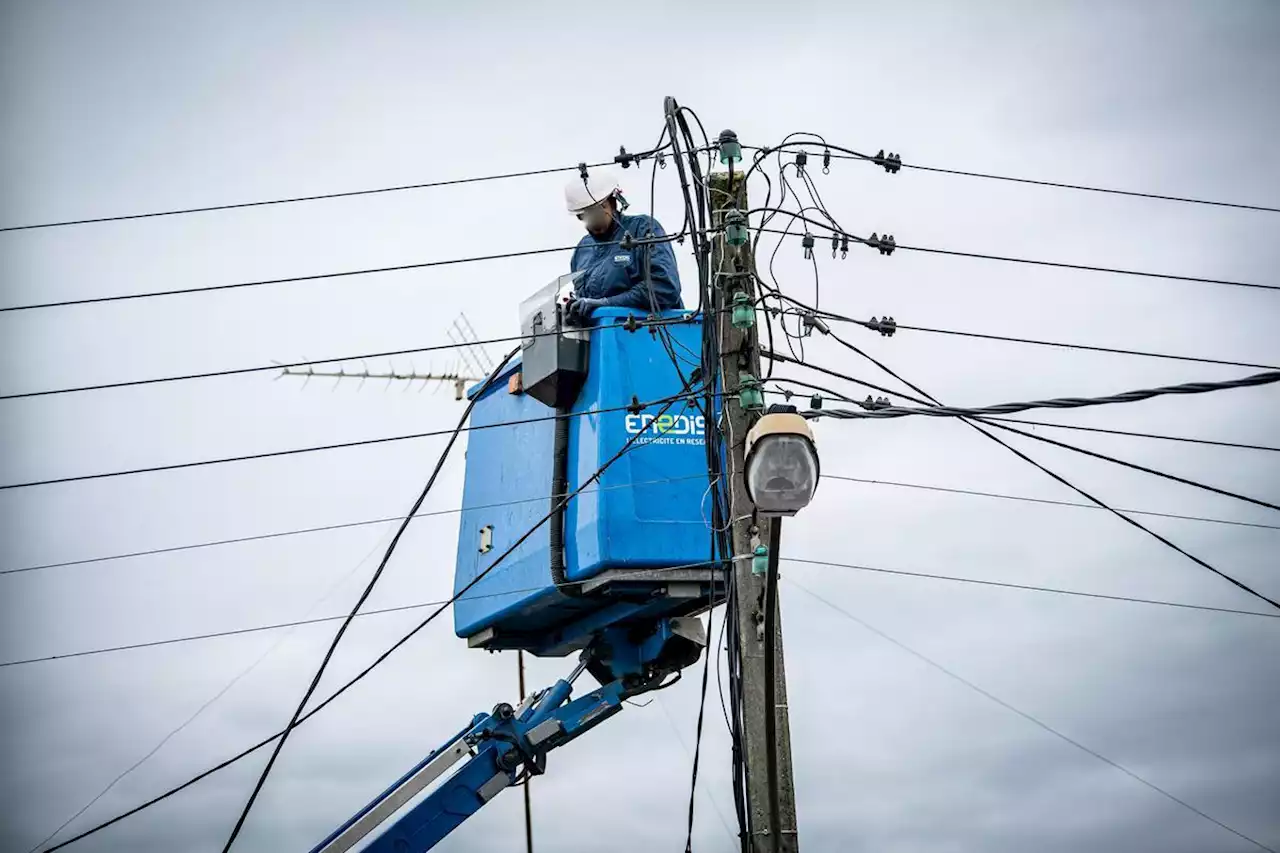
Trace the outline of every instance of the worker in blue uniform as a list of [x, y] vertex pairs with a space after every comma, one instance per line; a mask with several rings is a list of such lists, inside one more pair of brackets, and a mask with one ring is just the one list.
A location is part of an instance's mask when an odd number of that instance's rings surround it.
[[630, 308], [649, 313], [683, 308], [679, 276], [674, 251], [668, 241], [623, 248], [620, 244], [626, 234], [638, 241], [666, 236], [662, 226], [650, 215], [624, 215], [625, 204], [615, 176], [605, 172], [595, 172], [584, 179], [576, 178], [565, 187], [567, 210], [585, 224], [587, 232], [574, 251], [570, 262], [571, 272], [584, 274], [566, 311], [568, 323], [582, 326], [597, 308]]

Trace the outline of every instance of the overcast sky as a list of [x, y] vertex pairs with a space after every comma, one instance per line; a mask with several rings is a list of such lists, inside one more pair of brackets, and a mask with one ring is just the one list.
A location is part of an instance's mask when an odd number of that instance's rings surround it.
[[[649, 4], [44, 2], [0, 4], [0, 226], [312, 194], [598, 161], [657, 140], [665, 94], [755, 145], [804, 129], [860, 151], [897, 150], [908, 162], [1276, 206], [1280, 201], [1280, 8], [1270, 2]], [[1277, 620], [784, 564], [783, 601], [800, 838], [807, 849], [889, 851], [1247, 851], [1256, 848], [869, 631], [805, 589], [1260, 843], [1280, 847], [1280, 631]], [[0, 850], [27, 852], [213, 697], [227, 691], [59, 837], [119, 813], [271, 733], [286, 721], [335, 628], [330, 624], [0, 668]], [[0, 394], [445, 344], [450, 322], [465, 311], [483, 338], [517, 331], [517, 302], [566, 268], [569, 253], [86, 307], [0, 314]], [[160, 219], [0, 233], [2, 306], [329, 272], [574, 244], [581, 226], [563, 212], [562, 175]], [[837, 261], [818, 244], [823, 309], [926, 326], [1280, 364], [1280, 301], [1265, 291], [860, 249]], [[855, 233], [892, 232], [900, 243], [1280, 284], [1280, 215], [989, 182], [840, 161], [816, 181], [831, 211]], [[443, 438], [0, 492], [0, 569], [403, 514], [421, 487]], [[1105, 512], [826, 480], [811, 508], [787, 526], [783, 555], [1234, 608], [1267, 607]], [[263, 374], [0, 402], [0, 484], [449, 428], [461, 412], [450, 394], [281, 380]], [[378, 526], [0, 576], [2, 662], [341, 613], [354, 601], [391, 529]], [[304, 851], [475, 714], [516, 696], [515, 657], [468, 650], [443, 617], [291, 738], [235, 849]], [[552, 756], [533, 792], [539, 850], [681, 850], [699, 679], [692, 678]], [[852, 327], [849, 337], [946, 402], [972, 405], [1239, 376], [1243, 369], [1063, 351], [904, 332], [889, 340]], [[956, 422], [821, 422], [823, 473], [1077, 501], [1078, 496]], [[218, 851], [266, 758], [260, 755], [74, 847], [77, 851]], [[1274, 445], [1280, 432], [1278, 391], [1261, 388], [1040, 416], [1064, 422]], [[1273, 512], [1026, 441], [1025, 450], [1115, 506], [1276, 525]], [[1053, 437], [1271, 501], [1280, 499], [1277, 454], [1053, 430]], [[1150, 517], [1143, 522], [1224, 571], [1280, 596], [1280, 530]], [[415, 522], [368, 607], [441, 600], [451, 591], [457, 515]], [[728, 742], [712, 686], [704, 738], [694, 849], [732, 851]], [[347, 635], [320, 690], [325, 696], [423, 617], [412, 611], [360, 620]], [[505, 793], [437, 849], [474, 853], [522, 849], [521, 797]], [[813, 273], [792, 240], [775, 264], [784, 289], [812, 301]], [[891, 385], [850, 352], [812, 342], [810, 360]], [[423, 510], [458, 507], [463, 466], [460, 446]], [[660, 173], [656, 216], [673, 229], [681, 215], [673, 168]], [[549, 685], [572, 661], [532, 661], [531, 685]], [[647, 208], [647, 176], [623, 172], [636, 211]], [[686, 300], [697, 301], [689, 246], [679, 248]], [[422, 356], [416, 369], [457, 367], [455, 358]]]

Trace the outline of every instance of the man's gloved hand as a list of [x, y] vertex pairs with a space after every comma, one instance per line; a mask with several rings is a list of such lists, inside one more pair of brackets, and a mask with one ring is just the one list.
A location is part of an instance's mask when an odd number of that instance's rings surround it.
[[575, 298], [570, 300], [565, 309], [565, 320], [568, 325], [575, 326], [582, 326], [586, 325], [592, 313], [604, 304], [604, 299]]

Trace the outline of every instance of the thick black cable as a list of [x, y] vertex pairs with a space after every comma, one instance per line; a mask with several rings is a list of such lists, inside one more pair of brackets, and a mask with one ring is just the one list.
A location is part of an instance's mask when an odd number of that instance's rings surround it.
[[[0, 576], [149, 556], [227, 545], [244, 543], [390, 523], [404, 520], [406, 516], [393, 516], [281, 531], [129, 552], [7, 569], [0, 569]], [[644, 485], [664, 484], [686, 480], [703, 478], [702, 473], [686, 476], [636, 481], [629, 483], [602, 487], [586, 492], [613, 490]], [[539, 496], [470, 506], [469, 509], [490, 509], [544, 501], [546, 496]], [[462, 513], [463, 507], [419, 513], [412, 516], [412, 520]]]
[[[1280, 452], [1280, 447], [1144, 432], [1094, 427], [1076, 424], [1066, 424], [1019, 418], [993, 417], [985, 417], [983, 421], [996, 421], [1014, 424], [1047, 427], [1051, 428], [1184, 443], [1234, 449], [1270, 452]], [[784, 377], [774, 377], [768, 381], [777, 384], [786, 384], [799, 386], [813, 390], [836, 400], [855, 404], [859, 401], [820, 385]], [[784, 389], [784, 393], [789, 399], [792, 393]]]
[[[542, 337], [555, 336], [558, 332], [543, 332], [473, 341], [458, 342], [406, 349], [286, 363], [275, 362], [266, 365], [116, 382], [0, 395], [0, 401], [21, 399], [153, 385], [213, 378], [218, 378], [352, 361], [361, 361], [470, 347], [509, 343]], [[636, 327], [649, 327], [690, 322], [691, 315], [682, 318], [634, 320]], [[622, 329], [628, 330], [626, 322], [619, 318], [615, 323], [595, 327], [610, 330]]]
[[[838, 401], [857, 404], [859, 402], [853, 398], [823, 386], [787, 377], [773, 377], [767, 381], [772, 384], [779, 384], [794, 385], [814, 391]], [[783, 389], [783, 395], [788, 401], [796, 393]]]
[[[702, 192], [697, 158], [692, 149], [687, 125], [681, 126], [679, 108], [674, 98], [668, 97], [664, 100], [665, 123], [671, 139], [685, 206], [686, 225], [694, 235], [692, 244], [698, 269], [698, 307], [718, 308], [708, 287], [707, 267], [710, 247], [704, 233], [706, 196]], [[714, 529], [718, 524], [719, 499], [716, 484], [719, 473], [711, 459], [711, 448], [716, 444], [717, 428], [711, 395], [716, 390], [712, 377], [717, 377], [716, 366], [711, 360], [708, 342], [715, 337], [715, 322], [714, 318], [703, 328], [700, 372], [704, 378], [706, 436], [704, 442], [707, 449], [713, 496], [710, 557], [714, 560], [718, 554]], [[691, 851], [696, 802], [696, 783], [700, 757], [701, 735], [705, 709], [705, 689], [709, 672], [710, 651], [708, 648], [703, 677], [703, 702], [700, 707], [691, 771], [690, 794], [687, 817], [686, 853]], [[688, 171], [681, 149], [682, 134], [687, 149]]]
[[1162, 434], [1095, 427], [1076, 424], [1065, 424], [1019, 418], [985, 417], [984, 421], [997, 421], [1015, 424], [1028, 425], [1139, 438], [1177, 442], [1234, 449], [1269, 452], [1280, 452], [1280, 447]]
[[814, 364], [790, 357], [783, 354], [771, 351], [765, 351], [760, 354], [765, 358], [801, 366], [814, 371], [837, 378], [886, 394], [902, 397], [908, 397], [900, 392], [860, 379]]
[[[798, 140], [793, 142], [785, 140], [778, 145], [770, 147], [743, 146], [744, 150], [754, 150], [758, 152], [755, 156], [752, 168], [748, 171], [746, 177], [749, 178], [759, 166], [769, 155], [774, 154], [784, 149], [789, 149], [816, 144], [811, 141]], [[874, 161], [874, 157], [841, 146], [828, 144], [824, 142], [823, 147], [832, 151], [851, 155], [851, 158]]]
[[[330, 616], [258, 625], [249, 627], [186, 635], [156, 640], [92, 648], [66, 653], [11, 660], [0, 662], [0, 668], [42, 663], [108, 654], [243, 635], [332, 622], [347, 619], [347, 613]], [[416, 610], [448, 603], [447, 601], [429, 601], [413, 604], [369, 610], [357, 614], [357, 618]]]
[[[225, 291], [281, 284], [359, 276], [430, 268], [453, 265], [572, 251], [576, 246], [533, 249], [382, 267], [250, 281], [139, 293], [125, 294], [0, 307], [0, 313], [75, 306]], [[633, 241], [637, 246], [677, 239], [679, 235]], [[616, 245], [618, 241], [613, 241], [602, 245]]]
[[[1057, 500], [969, 489], [887, 480], [860, 478], [824, 473], [823, 479], [874, 485], [882, 485], [943, 493], [982, 497], [1037, 504], [1095, 510], [1107, 509], [1096, 504]], [[1117, 507], [1117, 511], [1137, 515], [1272, 530], [1280, 530], [1280, 525], [1258, 523], [1211, 517], [1199, 516]]]
[[[1119, 512], [989, 432], [967, 416], [973, 413], [954, 409], [950, 413], [959, 417], [990, 440], [995, 441], [1027, 462], [1097, 505], [1108, 510], [1131, 525], [1147, 533], [1162, 543], [1246, 592], [1280, 609], [1280, 603], [1219, 570], [1133, 519]], [[1198, 393], [1230, 387], [1239, 387], [1280, 380], [1280, 372], [1265, 373], [1226, 383], [1193, 383], [1112, 396], [1106, 402], [1130, 402], [1156, 396], [1161, 393]], [[835, 335], [831, 335], [839, 343], [871, 361], [887, 373], [925, 397], [934, 405], [932, 409], [916, 410], [922, 412], [938, 413], [948, 408], [918, 386], [911, 383], [871, 356]], [[1091, 400], [1076, 398], [1071, 400], [1038, 401], [1047, 407], [1060, 408], [1101, 404], [1102, 398]], [[1071, 446], [995, 423], [989, 425], [1066, 447]], [[881, 409], [874, 412], [846, 412], [848, 416], [883, 416], [887, 409]], [[1244, 498], [1256, 504], [1260, 501]]]
[[[701, 697], [696, 725], [694, 748], [690, 756], [692, 765], [688, 814], [689, 826], [692, 827], [695, 809], [697, 775], [701, 756], [701, 740], [705, 714], [705, 704], [712, 651], [710, 647], [710, 612], [708, 618], [708, 645], [701, 685]], [[680, 359], [673, 346], [676, 342], [667, 330], [659, 330], [664, 348], [675, 370], [686, 385], [691, 382], [684, 372]], [[644, 274], [647, 285], [652, 312], [657, 315], [656, 299], [652, 286], [650, 267], [650, 256], [646, 253]], [[659, 165], [655, 162], [651, 171], [649, 206], [650, 216], [656, 215], [656, 178]], [[672, 133], [670, 144], [677, 160], [681, 157], [678, 138], [674, 135], [671, 121], [666, 121], [660, 141]], [[713, 545], [710, 556], [708, 585], [714, 603], [715, 576], [715, 550]], [[703, 289], [699, 285], [698, 294], [698, 312], [702, 312], [706, 306]], [[704, 422], [709, 421], [714, 414], [697, 407], [703, 412]], [[693, 242], [696, 261], [698, 242], [695, 238]], [[691, 828], [686, 847], [691, 847]], [[698, 366], [702, 367], [700, 354], [694, 354], [698, 359]], [[687, 210], [686, 221], [691, 219]], [[704, 369], [701, 375], [708, 376]], [[730, 829], [725, 822], [726, 830]]]
[[1043, 436], [1024, 431], [982, 418], [977, 418], [982, 422], [994, 427], [1078, 453], [1176, 482], [1270, 509], [1280, 510], [1279, 505], [1170, 474], [1135, 463], [1113, 457]]
[[887, 419], [912, 416], [979, 418], [989, 415], [1013, 414], [1034, 409], [1069, 409], [1137, 402], [1168, 395], [1185, 395], [1209, 393], [1225, 390], [1259, 386], [1280, 382], [1280, 371], [1268, 371], [1231, 380], [1212, 382], [1192, 382], [1146, 389], [1140, 389], [1095, 397], [1062, 397], [1022, 402], [1003, 403], [981, 407], [959, 407], [938, 405], [916, 409], [891, 406], [873, 410], [825, 410], [811, 413], [813, 417], [830, 417], [840, 419]]
[[[1271, 618], [1280, 618], [1280, 613], [1273, 613], [1080, 591], [892, 569], [789, 557], [782, 557], [784, 561], [801, 564], [824, 565], [861, 570], [869, 572], [941, 580], [1063, 595]], [[203, 641], [247, 634], [267, 632], [343, 620], [347, 614], [337, 615], [274, 623], [111, 646], [95, 647], [72, 652], [0, 662], [0, 668], [35, 664]], [[825, 475], [826, 479], [881, 485], [890, 485], [944, 492], [1102, 510], [1097, 505], [1037, 499], [957, 489]], [[357, 618], [418, 610], [449, 603], [446, 599], [361, 611]], [[484, 594], [468, 596], [468, 601], [507, 595], [512, 591]], [[1133, 510], [1118, 509], [1122, 512], [1137, 512]], [[1208, 521], [1220, 521], [1215, 519], [1193, 519]], [[1176, 518], [1189, 518], [1185, 516], [1169, 516]], [[531, 588], [521, 591], [537, 591]]]
[[[1234, 577], [1220, 570], [1143, 524], [1117, 510], [1088, 492], [1062, 477], [993, 434], [989, 433], [976, 423], [965, 421], [992, 440], [1005, 447], [1041, 471], [1079, 494], [1133, 527], [1145, 533], [1205, 569], [1229, 582], [1246, 593], [1263, 601], [1280, 610], [1280, 602], [1258, 591]], [[997, 424], [986, 424], [1038, 439], [1037, 436]]]
[[[1162, 434], [1093, 427], [1075, 424], [1064, 424], [1020, 418], [988, 417], [986, 420], [1134, 437], [1257, 451], [1280, 452], [1280, 447]], [[1031, 340], [908, 326], [895, 326], [895, 328], [960, 335], [1022, 343], [1042, 345], [1175, 360], [1280, 371], [1280, 366], [1192, 357]], [[811, 311], [805, 306], [799, 313], [809, 313], [824, 320], [852, 323], [874, 329], [877, 323], [857, 320], [828, 312]], [[818, 386], [796, 380], [780, 378], [774, 381], [806, 386], [847, 402], [858, 402], [851, 398]], [[847, 347], [853, 345], [841, 340]]]
[[[762, 234], [758, 229], [753, 227], [753, 236], [751, 242], [751, 272], [756, 282], [758, 293], [753, 309], [762, 305], [765, 299], [772, 295], [782, 299], [781, 291], [770, 287], [759, 273], [756, 259]], [[775, 347], [773, 328], [774, 314], [766, 310], [763, 317], [763, 325], [768, 341], [768, 351], [773, 351]], [[766, 196], [765, 205], [769, 206], [772, 200], [773, 184], [767, 172], [760, 172], [766, 183]], [[774, 362], [768, 361], [761, 378], [767, 380], [772, 377]], [[758, 344], [759, 336], [758, 328], [755, 334]], [[761, 225], [765, 224], [767, 220], [762, 220]], [[753, 161], [753, 167], [757, 164]]]
[[[729, 487], [721, 466], [721, 449], [723, 445], [719, 419], [715, 417], [713, 391], [722, 390], [720, 330], [717, 323], [706, 323], [703, 328], [701, 369], [704, 376], [717, 378], [718, 385], [711, 381], [704, 384], [706, 423], [705, 444], [711, 481], [712, 517], [709, 533], [709, 546], [711, 557], [731, 555], [733, 551], [726, 520], [729, 514]], [[696, 211], [687, 208], [690, 201], [686, 187], [685, 195], [687, 215], [691, 220], [696, 217], [699, 229], [694, 242], [699, 275], [699, 305], [708, 307], [717, 317], [725, 307], [717, 302], [717, 294], [723, 294], [716, 279], [721, 270], [712, 271], [710, 267], [712, 248], [706, 229], [720, 205], [713, 204], [709, 182], [712, 165], [710, 154], [705, 179], [693, 150], [696, 145], [683, 114], [687, 111], [697, 123], [707, 144], [705, 128], [696, 114], [677, 105], [674, 99], [668, 98], [664, 104], [675, 147], [677, 126], [688, 150], [688, 162], [696, 203]], [[741, 748], [741, 732], [731, 732], [735, 809], [739, 827], [739, 841], [744, 851], [750, 843], [749, 818], [743, 795], [747, 769]], [[736, 588], [736, 572], [729, 571], [726, 599], [733, 602]], [[686, 840], [686, 849], [691, 851], [694, 804], [691, 800]], [[741, 697], [741, 678], [731, 675], [731, 693]], [[735, 188], [731, 171], [726, 188], [732, 193]], [[730, 647], [737, 643], [736, 629], [731, 635]], [[696, 765], [691, 780], [691, 795], [696, 781]], [[725, 616], [736, 621], [736, 612]], [[721, 267], [726, 258], [721, 254]]]
[[978, 259], [1082, 271], [1088, 271], [1119, 275], [1196, 283], [1201, 283], [1273, 291], [1280, 291], [1280, 285], [1267, 284], [1164, 273], [1092, 265], [1025, 258], [901, 244], [897, 244], [896, 248], [905, 251]]
[[[710, 646], [710, 614], [709, 612], [707, 637], [708, 647], [705, 651], [704, 667], [701, 681], [699, 710], [696, 723], [694, 749], [691, 758], [692, 767], [690, 785], [690, 803], [688, 809], [688, 820], [691, 826], [694, 818], [697, 776], [700, 760], [700, 747], [705, 715], [705, 703], [709, 677], [710, 661], [714, 654]], [[686, 853], [692, 853], [691, 832], [686, 840]], [[714, 597], [714, 581], [710, 587]]]
[[[220, 458], [209, 459], [132, 469], [0, 485], [0, 491], [161, 472], [295, 455], [448, 435], [452, 434], [454, 430], [437, 430], [426, 432], [361, 440]], [[463, 427], [460, 431], [467, 432], [521, 425], [557, 419], [557, 415], [544, 416]], [[628, 405], [570, 413], [568, 417], [578, 417], [631, 410], [635, 405]], [[658, 405], [668, 400], [657, 400], [639, 404], [643, 407]]]
[[[983, 417], [983, 421], [999, 421], [1011, 423], [1118, 435], [1242, 449], [1280, 452], [1280, 448], [1177, 436], [1101, 428], [1070, 424], [1061, 424], [1034, 420], [999, 417]], [[920, 393], [920, 389], [905, 380], [881, 362], [854, 345], [832, 332], [827, 332], [828, 336], [842, 345], [869, 360], [882, 370]], [[930, 398], [931, 404], [937, 406], [937, 401]]]
[[1280, 213], [1280, 208], [1264, 206], [1158, 194], [1040, 180], [961, 170], [956, 170], [902, 162], [901, 167], [921, 171], [1057, 188], [1133, 197], [1265, 212]]
[[[897, 167], [919, 171], [1055, 188], [1192, 204], [1266, 212], [1280, 213], [1280, 207], [1274, 207], [1135, 191], [1104, 187], [1025, 178], [966, 170], [951, 169], [907, 162], [895, 163]], [[865, 155], [849, 155], [833, 153], [831, 158], [843, 160], [859, 160], [874, 163], [876, 158]], [[817, 147], [819, 143], [809, 143]]]
[[[1022, 434], [1037, 441], [1043, 441], [1078, 452], [1082, 452], [1100, 459], [1110, 461], [1152, 474], [1179, 482], [1209, 491], [1235, 498], [1269, 508], [1276, 508], [1280, 511], [1280, 506], [1276, 506], [1266, 502], [1231, 492], [1227, 492], [1221, 489], [1175, 476], [1134, 464], [1121, 460], [1117, 460], [1112, 457], [1103, 455], [1089, 451], [1085, 451], [1081, 448], [1076, 447], [1071, 444], [1053, 441], [1053, 439], [1041, 437], [1041, 435], [1035, 435], [1031, 433], [1024, 433], [1019, 430], [1014, 430], [1008, 427], [1001, 427], [997, 424], [991, 422], [992, 427], [998, 427]], [[1179, 386], [1157, 389], [1149, 389], [1149, 391], [1137, 392], [1133, 394], [1118, 394], [1111, 398], [1110, 402], [1132, 402], [1136, 400], [1145, 400], [1150, 396], [1157, 396], [1157, 394], [1162, 392], [1171, 393], [1199, 393], [1227, 387], [1237, 387], [1248, 386], [1248, 384], [1260, 384], [1271, 380], [1280, 379], [1280, 373], [1273, 371], [1269, 374], [1258, 374], [1248, 378], [1241, 379], [1228, 383], [1190, 383]], [[1110, 510], [1108, 506], [1081, 489], [1075, 487], [1075, 485], [1068, 482], [1028, 457], [1013, 448], [990, 433], [979, 429], [983, 434], [1005, 447], [1012, 452], [1017, 453], [1021, 458], [1040, 469], [1057, 480], [1095, 503]], [[1217, 574], [1222, 574], [1215, 569], [1177, 546], [1173, 544], [1166, 539], [1146, 528], [1127, 516], [1116, 514], [1123, 518], [1128, 523], [1136, 526], [1172, 547], [1198, 564], [1203, 566]], [[920, 392], [920, 388], [908, 382], [895, 373], [880, 362], [874, 359], [858, 348], [845, 341], [837, 336], [831, 336], [836, 338], [842, 345], [874, 362], [877, 366], [916, 391]], [[1097, 405], [1101, 398], [1094, 398], [1094, 401], [1083, 400], [1083, 398], [1076, 398], [1072, 401], [1061, 400], [1053, 401], [1040, 401], [1046, 403], [1051, 403], [1051, 407], [1074, 407], [1082, 405]], [[887, 410], [883, 410], [875, 411], [865, 411], [861, 412], [847, 411], [840, 415], [835, 415], [838, 419], [842, 416], [847, 416], [847, 418], [861, 418], [861, 416], [867, 416], [867, 418], [881, 418], [886, 415]], [[928, 394], [924, 394], [934, 403], [933, 409], [917, 410], [896, 410], [900, 411], [930, 412], [932, 414], [941, 414], [940, 410], [946, 410], [947, 407], [937, 405], [937, 401]], [[842, 377], [834, 371], [823, 369], [813, 365], [805, 365], [815, 369], [861, 384], [866, 384], [857, 379], [853, 379], [850, 377]], [[951, 410], [952, 414], [960, 415], [960, 410]], [[1222, 575], [1232, 581], [1239, 586], [1239, 582]], [[966, 411], [960, 416], [967, 415], [974, 413]], [[966, 419], [966, 423], [970, 423], [973, 427], [977, 428], [977, 426]], [[1272, 602], [1270, 598], [1263, 597], [1268, 603]], [[814, 416], [824, 416], [818, 414], [818, 412], [813, 412]], [[1248, 591], [1255, 594], [1252, 589]]]
[[928, 657], [897, 640], [844, 609], [788, 578], [789, 582], [805, 593], [885, 640], [897, 646], [925, 663], [1058, 738], [1118, 770], [1138, 782], [1210, 822], [1270, 853], [1277, 852], [1211, 816], [1100, 753], [1058, 731], [1039, 719], [1017, 708]]
[[[924, 253], [1031, 265], [1148, 278], [1275, 291], [1280, 291], [1280, 285], [1145, 271], [1015, 257], [894, 243], [894, 249]], [[826, 223], [806, 218], [797, 214], [797, 218], [857, 243], [875, 248], [878, 242], [841, 231]], [[776, 230], [762, 229], [769, 233], [777, 233], [786, 236], [803, 236], [798, 234], [785, 234]], [[791, 211], [780, 211], [789, 215], [795, 213]], [[758, 212], [762, 209], [752, 209], [751, 213]]]
[[[552, 517], [550, 512], [545, 515], [448, 600], [336, 691], [297, 720], [293, 727], [297, 727], [312, 717], [365, 677], [442, 613], [449, 606], [464, 596], [526, 541]], [[48, 849], [43, 853], [51, 853], [97, 832], [164, 800], [216, 772], [241, 760], [284, 734], [282, 730], [236, 755], [128, 811], [116, 816]], [[656, 420], [655, 418], [630, 437], [616, 453], [606, 461], [576, 489], [563, 498], [566, 504], [599, 479], [604, 472], [627, 453]], [[663, 413], [674, 404], [676, 397], [667, 402], [659, 414]]]
[[229, 853], [252, 809], [295, 725], [318, 686], [347, 629], [374, 590], [410, 522], [427, 498], [478, 400], [493, 384], [506, 366], [521, 351], [521, 346], [516, 346], [491, 371], [478, 392], [471, 397], [422, 490], [393, 536], [377, 568], [346, 618], [339, 627], [312, 679], [275, 746], [223, 848], [223, 853]]
[[771, 847], [775, 853], [782, 851], [782, 833], [780, 804], [778, 755], [779, 751], [777, 731], [776, 660], [777, 621], [779, 605], [777, 587], [779, 572], [781, 518], [773, 518], [769, 524], [768, 562], [764, 586], [763, 653], [764, 704], [765, 708], [764, 731], [767, 753], [769, 826]]
[[[982, 418], [976, 418], [989, 425], [1011, 431], [1016, 431], [1026, 437], [1051, 444], [1086, 455], [1186, 485], [1267, 508], [1280, 510], [1280, 506], [1241, 494], [1191, 480], [1102, 454], [1032, 433], [1025, 433]], [[806, 368], [857, 384], [879, 389], [865, 381], [831, 369], [812, 364], [801, 364]], [[769, 356], [787, 362], [801, 363], [775, 353]], [[900, 392], [885, 389], [885, 393], [906, 396]], [[816, 411], [807, 414], [820, 415]], [[858, 413], [847, 413], [852, 417]]]
[[[1278, 365], [1247, 362], [1128, 349], [1097, 346], [1067, 342], [1049, 341], [1009, 336], [899, 324], [894, 325], [895, 331], [911, 331], [1037, 346], [1168, 360], [1267, 370], [1280, 370]], [[876, 323], [822, 313], [823, 318], [846, 322], [851, 322], [872, 329]]]
[[[131, 214], [0, 227], [0, 232], [19, 231], [173, 216], [200, 213], [354, 197], [510, 179], [579, 170], [578, 165], [490, 175], [361, 190], [292, 197], [259, 201], [187, 208], [137, 214]], [[613, 165], [612, 162], [589, 164], [589, 168]]]
[[1280, 619], [1280, 612], [1264, 612], [1117, 595], [1104, 594], [1042, 586], [1021, 584], [958, 576], [910, 571], [830, 561], [783, 557], [783, 561], [795, 564], [841, 568], [893, 576], [908, 577], [1046, 593], [1057, 595], [1168, 607], [1228, 614]]
[[[963, 416], [962, 421], [989, 439], [995, 442], [1055, 480], [1134, 527], [1143, 532], [1207, 570], [1236, 586], [1243, 591], [1267, 603], [1280, 610], [1280, 603], [1230, 575], [1220, 570], [1158, 533], [1119, 511], [993, 434], [984, 429], [980, 418], [972, 419]], [[944, 408], [939, 400], [887, 367], [872, 359], [871, 360], [896, 379], [927, 398], [935, 407]], [[990, 423], [986, 425], [1040, 440], [1045, 440], [1062, 447], [1092, 453], [1082, 449], [996, 423]], [[836, 337], [836, 341], [870, 359], [858, 349]], [[1101, 458], [1122, 464], [1131, 464], [1097, 454]], [[1232, 495], [1256, 504], [1262, 502], [1242, 496]], [[1202, 488], [1220, 491], [1197, 483]]]
[[573, 246], [518, 251], [399, 265], [268, 279], [140, 293], [122, 294], [0, 307], [0, 313], [67, 307], [226, 291], [289, 283], [312, 281], [413, 270], [468, 263], [564, 252], [572, 250]]
[[[403, 515], [295, 529], [93, 557], [0, 570], [0, 576], [151, 556], [214, 547], [390, 523], [403, 520]], [[1077, 508], [1100, 509], [1096, 505], [925, 484], [858, 478], [825, 473], [823, 478], [876, 485], [883, 485]], [[1129, 508], [1118, 508], [1123, 512], [1148, 516], [1263, 529], [1280, 530], [1280, 525], [1258, 523], [1211, 517], [1187, 515]], [[542, 497], [527, 498], [482, 505], [475, 508], [494, 508], [543, 501]], [[604, 487], [600, 490], [673, 482], [682, 478], [664, 478], [623, 485]], [[414, 520], [460, 513], [462, 508], [451, 509], [415, 514]], [[689, 480], [703, 475], [690, 475]], [[793, 380], [774, 379], [776, 382]]]

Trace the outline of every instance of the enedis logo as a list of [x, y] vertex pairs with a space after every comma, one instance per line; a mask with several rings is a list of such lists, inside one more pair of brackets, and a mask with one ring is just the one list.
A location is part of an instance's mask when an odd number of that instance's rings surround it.
[[681, 444], [702, 445], [705, 437], [705, 418], [701, 415], [683, 415], [664, 414], [656, 416], [649, 414], [628, 414], [625, 419], [625, 427], [628, 434], [633, 435], [644, 433], [635, 443]]

